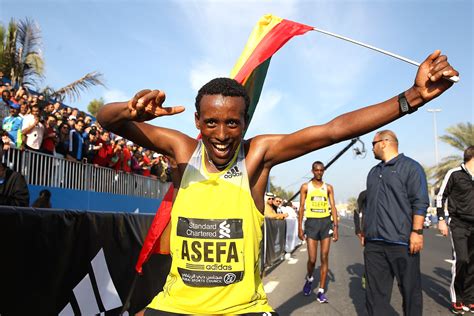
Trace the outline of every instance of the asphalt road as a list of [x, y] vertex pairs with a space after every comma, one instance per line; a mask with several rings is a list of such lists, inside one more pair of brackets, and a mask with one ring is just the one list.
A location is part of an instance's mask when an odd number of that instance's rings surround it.
[[[362, 249], [357, 238], [354, 233], [352, 220], [341, 219], [339, 227], [340, 232], [339, 241], [331, 244], [327, 293], [329, 304], [321, 304], [317, 302], [316, 297], [319, 275], [319, 256], [314, 275], [315, 279], [313, 293], [309, 296], [303, 296], [302, 291], [306, 269], [307, 252], [306, 244], [301, 245], [291, 254], [291, 258], [283, 260], [271, 269], [267, 270], [263, 280], [270, 304], [281, 316], [292, 315], [367, 315], [365, 307], [365, 292], [360, 281], [364, 271]], [[448, 308], [450, 304], [449, 291], [449, 286], [451, 279], [451, 253], [450, 240], [438, 234], [437, 228], [424, 229], [424, 247], [421, 258], [421, 268], [423, 293], [424, 315], [451, 315]], [[393, 315], [403, 315], [401, 307], [402, 303], [397, 284], [395, 280], [392, 296]]]

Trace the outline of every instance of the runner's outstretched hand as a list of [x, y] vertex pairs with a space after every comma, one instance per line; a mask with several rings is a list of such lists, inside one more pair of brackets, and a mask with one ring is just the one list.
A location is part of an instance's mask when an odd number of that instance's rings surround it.
[[152, 90], [146, 89], [140, 91], [128, 102], [128, 106], [130, 113], [131, 119], [135, 121], [141, 122], [146, 121], [153, 119], [157, 117], [177, 114], [182, 112], [186, 109], [182, 106], [168, 107], [163, 107], [163, 104], [166, 98], [165, 93], [159, 90]]
[[459, 74], [450, 64], [446, 55], [441, 55], [441, 50], [436, 50], [430, 55], [423, 62], [419, 67], [415, 80], [413, 88], [421, 98], [422, 103], [419, 106], [437, 97], [452, 86], [454, 83], [446, 79], [454, 76], [458, 76]]

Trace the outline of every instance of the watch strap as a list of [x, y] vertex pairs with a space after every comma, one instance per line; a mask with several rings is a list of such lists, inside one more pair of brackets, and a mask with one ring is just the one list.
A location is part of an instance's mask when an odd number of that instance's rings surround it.
[[398, 95], [398, 101], [401, 113], [404, 114], [410, 114], [418, 110], [415, 108], [411, 107], [408, 101], [405, 96], [405, 93], [403, 92]]

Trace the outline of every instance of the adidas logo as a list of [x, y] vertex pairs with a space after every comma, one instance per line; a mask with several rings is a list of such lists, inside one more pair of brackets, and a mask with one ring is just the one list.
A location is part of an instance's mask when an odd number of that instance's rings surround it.
[[[122, 301], [113, 282], [108, 268], [103, 249], [100, 250], [91, 262], [91, 269], [87, 275], [78, 283], [72, 291], [72, 296], [70, 301], [59, 314], [59, 316], [80, 315], [103, 315], [109, 311], [117, 308], [123, 305]], [[122, 315], [128, 315], [127, 311]]]
[[235, 166], [229, 170], [224, 176], [224, 178], [229, 179], [235, 177], [242, 176], [242, 172], [240, 171], [239, 170], [237, 166]]

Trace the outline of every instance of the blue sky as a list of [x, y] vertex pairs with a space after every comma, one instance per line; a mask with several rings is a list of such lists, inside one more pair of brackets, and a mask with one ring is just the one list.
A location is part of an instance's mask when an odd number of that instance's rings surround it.
[[[33, 18], [41, 27], [46, 68], [45, 85], [59, 88], [94, 70], [103, 73], [107, 87], [96, 87], [83, 94], [80, 100], [69, 104], [84, 110], [92, 99], [102, 97], [107, 101], [127, 100], [142, 88], [154, 88], [166, 91], [168, 105], [184, 105], [188, 109], [180, 115], [153, 120], [154, 124], [178, 129], [192, 136], [198, 135], [193, 123], [194, 98], [199, 87], [214, 77], [228, 75], [241, 52], [254, 25], [261, 15], [269, 13], [359, 40], [420, 62], [435, 49], [441, 49], [461, 74], [461, 81], [449, 91], [417, 112], [388, 125], [400, 138], [400, 151], [426, 165], [435, 163], [433, 114], [426, 112], [429, 107], [443, 110], [437, 114], [437, 134], [442, 135], [447, 127], [462, 122], [474, 122], [473, 103], [473, 4], [471, 0], [391, 1], [122, 1], [103, 0], [89, 1], [0, 0], [0, 21], [5, 25], [12, 17], [16, 19]], [[272, 59], [261, 99], [247, 135], [289, 133], [310, 125], [322, 124], [343, 113], [390, 98], [412, 86], [417, 67], [372, 51], [314, 31], [288, 42]], [[371, 151], [372, 132], [360, 138], [366, 143], [367, 154], [364, 159], [357, 157], [350, 150], [326, 171], [325, 180], [334, 185], [336, 201], [342, 202], [364, 189], [367, 172], [377, 163]], [[329, 162], [348, 142], [343, 142], [275, 167], [271, 175], [275, 184], [296, 192], [304, 181], [308, 180], [311, 163], [316, 160]], [[459, 153], [439, 141], [439, 158]]]

